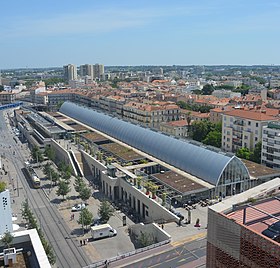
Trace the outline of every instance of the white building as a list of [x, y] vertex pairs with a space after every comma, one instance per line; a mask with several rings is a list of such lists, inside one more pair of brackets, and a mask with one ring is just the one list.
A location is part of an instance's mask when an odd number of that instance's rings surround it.
[[262, 147], [262, 160], [261, 158], [262, 164], [263, 164], [269, 167], [274, 168], [280, 169], [280, 123], [279, 121], [276, 121], [268, 123], [268, 125], [263, 128]]
[[222, 149], [227, 150], [225, 151], [235, 152], [239, 149], [245, 147], [251, 150], [255, 148], [255, 146], [258, 142], [262, 140], [262, 128], [272, 121], [275, 121], [275, 117], [267, 114], [263, 111], [237, 109], [223, 113], [222, 130]]
[[12, 219], [12, 215], [10, 199], [10, 195], [9, 190], [6, 190], [0, 193], [0, 218], [1, 216], [0, 225], [0, 236], [2, 235], [6, 232], [13, 232]]

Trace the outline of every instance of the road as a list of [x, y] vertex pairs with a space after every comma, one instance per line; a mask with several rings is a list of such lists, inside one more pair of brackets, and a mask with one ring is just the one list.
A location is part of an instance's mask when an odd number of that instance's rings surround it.
[[31, 185], [29, 185], [24, 176], [21, 169], [22, 169], [28, 152], [24, 153], [22, 146], [18, 139], [14, 139], [14, 135], [7, 126], [2, 111], [0, 113], [0, 144], [2, 155], [4, 155], [3, 159], [8, 159], [9, 164], [8, 168], [10, 172], [16, 172], [18, 181], [18, 194], [20, 198], [15, 199], [15, 202], [22, 202], [27, 196], [30, 205], [47, 239], [53, 247], [57, 258], [56, 267], [82, 267], [88, 265], [90, 262], [88, 258], [79, 245], [75, 238], [71, 236], [71, 231], [60, 215], [55, 205], [55, 204], [50, 203], [42, 189], [33, 189]]
[[138, 256], [136, 255], [127, 258], [123, 264], [117, 262], [115, 263], [111, 263], [109, 267], [128, 268], [173, 268], [177, 267], [186, 268], [204, 268], [206, 261], [206, 238], [203, 239], [195, 240], [191, 242], [185, 243], [182, 244], [173, 248], [170, 248], [162, 252], [154, 253], [151, 257], [149, 251], [146, 252], [147, 256], [142, 256], [140, 260]]

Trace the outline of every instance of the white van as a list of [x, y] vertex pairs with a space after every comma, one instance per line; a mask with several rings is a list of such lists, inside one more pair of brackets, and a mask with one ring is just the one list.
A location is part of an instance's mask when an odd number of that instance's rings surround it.
[[108, 237], [116, 236], [117, 235], [117, 231], [114, 229], [108, 224], [103, 224], [101, 225], [93, 226], [91, 227], [91, 231], [92, 237], [94, 240], [97, 239]]

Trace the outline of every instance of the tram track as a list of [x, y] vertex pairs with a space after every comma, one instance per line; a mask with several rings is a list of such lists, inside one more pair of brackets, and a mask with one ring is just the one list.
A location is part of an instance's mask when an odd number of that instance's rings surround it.
[[21, 182], [22, 188], [28, 200], [30, 206], [39, 223], [42, 230], [46, 238], [53, 248], [57, 259], [56, 267], [83, 267], [90, 264], [90, 262], [83, 251], [78, 245], [76, 238], [71, 236], [71, 231], [57, 209], [54, 204], [50, 203], [43, 189], [36, 189], [30, 188], [30, 185], [25, 178], [22, 171], [23, 164], [26, 160], [18, 147], [18, 143], [15, 142], [12, 137], [8, 135], [8, 129], [6, 137], [5, 143], [12, 145], [11, 148], [7, 148], [8, 154], [5, 155], [12, 160], [15, 169], [17, 173], [18, 178]]

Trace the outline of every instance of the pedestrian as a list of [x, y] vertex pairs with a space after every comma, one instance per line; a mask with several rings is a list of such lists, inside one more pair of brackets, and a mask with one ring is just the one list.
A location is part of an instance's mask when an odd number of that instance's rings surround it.
[[164, 228], [164, 224], [163, 223], [161, 227], [162, 227], [163, 230]]
[[80, 240], [80, 244], [82, 247], [83, 242], [82, 244], [82, 240]]
[[84, 238], [83, 243], [84, 246], [86, 244], [86, 240]]

